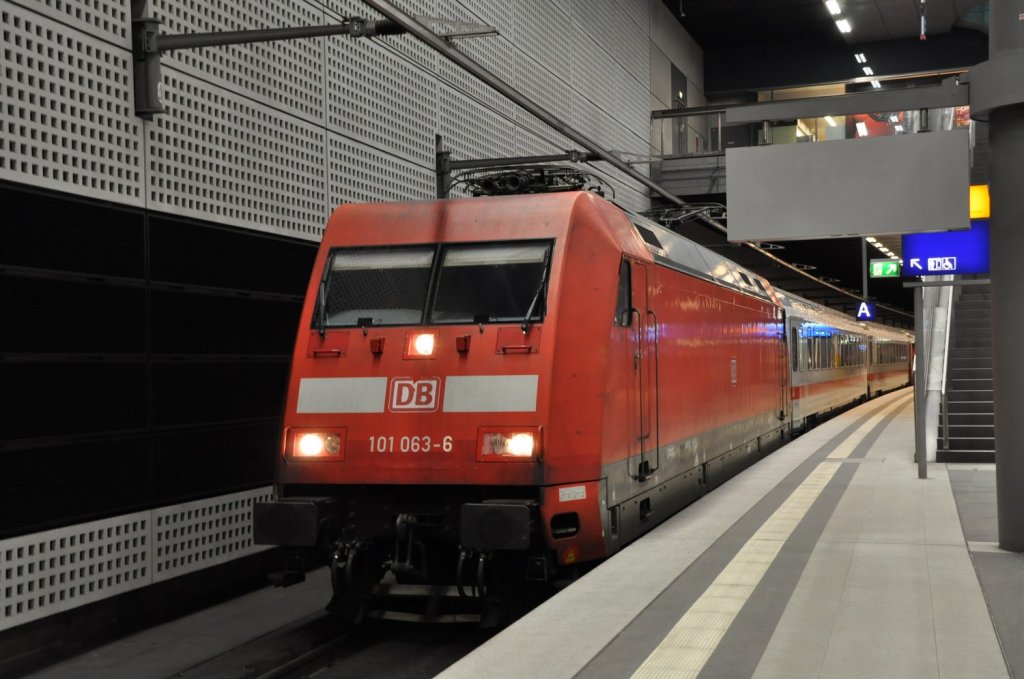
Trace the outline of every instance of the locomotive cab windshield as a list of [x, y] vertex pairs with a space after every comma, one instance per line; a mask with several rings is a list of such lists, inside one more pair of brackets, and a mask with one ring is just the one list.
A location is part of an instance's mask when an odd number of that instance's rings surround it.
[[542, 320], [545, 310], [545, 290], [552, 244], [549, 240], [476, 244], [453, 244], [334, 249], [329, 255], [313, 321], [318, 329], [331, 328], [404, 325], [533, 322]]

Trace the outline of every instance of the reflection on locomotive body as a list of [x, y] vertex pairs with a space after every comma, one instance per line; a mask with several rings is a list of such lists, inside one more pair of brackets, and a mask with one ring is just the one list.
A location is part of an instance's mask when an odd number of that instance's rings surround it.
[[766, 280], [713, 252], [587, 192], [338, 207], [330, 220], [311, 278], [294, 356], [273, 502], [256, 506], [256, 540], [266, 544], [321, 547], [329, 552], [335, 587], [333, 606], [351, 618], [362, 617], [377, 594], [412, 584], [449, 585], [468, 599], [498, 600], [518, 583], [552, 581], [576, 566], [608, 556], [773, 449], [826, 413], [908, 383], [912, 338], [905, 333], [861, 322], [772, 288]]

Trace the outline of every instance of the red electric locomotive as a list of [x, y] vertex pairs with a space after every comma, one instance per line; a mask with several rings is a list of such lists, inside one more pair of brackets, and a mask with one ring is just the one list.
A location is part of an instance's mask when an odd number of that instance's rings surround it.
[[519, 581], [549, 581], [568, 567], [608, 556], [788, 438], [792, 425], [789, 360], [783, 306], [767, 280], [654, 223], [635, 218], [590, 192], [568, 192], [491, 198], [341, 206], [330, 218], [308, 290], [290, 379], [274, 500], [254, 508], [256, 542], [328, 549], [338, 610], [358, 619], [376, 596], [420, 583], [438, 591], [481, 594]]

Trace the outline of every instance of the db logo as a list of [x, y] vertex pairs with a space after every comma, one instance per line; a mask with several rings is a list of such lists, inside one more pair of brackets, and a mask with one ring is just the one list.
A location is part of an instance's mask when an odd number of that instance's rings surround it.
[[395, 378], [392, 382], [390, 392], [389, 407], [391, 411], [422, 411], [427, 412], [436, 410], [438, 403], [438, 394], [440, 390], [440, 378], [431, 378], [418, 380]]

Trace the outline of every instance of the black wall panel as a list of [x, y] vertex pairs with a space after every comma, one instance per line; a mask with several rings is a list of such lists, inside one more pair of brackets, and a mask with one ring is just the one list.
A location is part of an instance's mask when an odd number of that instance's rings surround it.
[[88, 281], [49, 280], [44, 278], [0, 277], [0, 319], [6, 319], [0, 337], [0, 352], [28, 354], [47, 353], [106, 353], [143, 355], [146, 351], [146, 293], [141, 284], [137, 287], [111, 286]]
[[315, 244], [0, 183], [5, 222], [0, 230], [0, 466], [0, 538], [267, 484], [271, 481], [290, 360], [300, 309], [315, 253]]
[[6, 440], [30, 439], [121, 430], [137, 430], [146, 428], [146, 368], [145, 364], [79, 363], [64, 362], [51, 364], [34, 363], [0, 363], [0, 428]]
[[304, 241], [289, 242], [285, 239], [228, 229], [213, 229], [196, 224], [155, 217], [150, 220], [152, 279], [162, 281], [205, 285], [218, 287], [304, 295], [311, 267], [310, 245]]
[[144, 222], [142, 212], [104, 204], [64, 198], [57, 194], [24, 191], [13, 185], [0, 185], [0, 203], [3, 207], [3, 226], [0, 230], [0, 265], [5, 264], [71, 272], [83, 272], [110, 276], [144, 278]]
[[149, 443], [143, 436], [95, 442], [62, 445], [53, 444], [26, 450], [3, 452], [4, 475], [0, 483], [0, 515], [5, 535], [28, 532], [17, 528], [34, 526], [44, 523], [51, 527], [124, 513], [150, 506], [154, 496]]
[[214, 423], [262, 418], [276, 419], [280, 418], [288, 373], [288, 363], [283, 360], [277, 363], [246, 362], [232, 363], [179, 363], [157, 364], [153, 366], [153, 385], [156, 425], [161, 426], [178, 426], [195, 423]]
[[265, 422], [233, 427], [166, 434], [155, 438], [154, 472], [159, 481], [156, 487], [158, 504], [170, 504], [195, 495], [210, 495], [265, 484], [271, 477], [280, 434], [278, 422]]
[[157, 354], [263, 354], [290, 355], [297, 329], [297, 320], [301, 307], [301, 302], [284, 300], [264, 300], [168, 291], [154, 291], [151, 296], [152, 310], [153, 351]]

